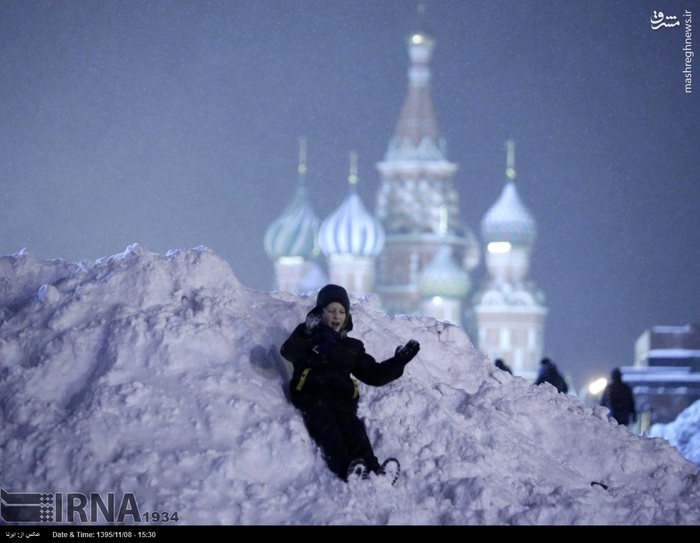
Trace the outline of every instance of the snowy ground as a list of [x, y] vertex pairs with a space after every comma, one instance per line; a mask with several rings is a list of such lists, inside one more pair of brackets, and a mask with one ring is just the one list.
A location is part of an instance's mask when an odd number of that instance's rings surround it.
[[[574, 396], [558, 394], [550, 385], [535, 386], [499, 370], [475, 348], [460, 327], [414, 316], [388, 317], [374, 310], [372, 299], [352, 300], [353, 333], [379, 361], [390, 356], [397, 345], [415, 337], [423, 347], [400, 380], [381, 388], [362, 387], [364, 399], [360, 407], [379, 458], [398, 457], [404, 470], [395, 488], [374, 479], [350, 486], [330, 473], [285, 394], [290, 367], [279, 355], [280, 344], [313, 305], [315, 297], [249, 290], [240, 284], [230, 266], [206, 247], [176, 251], [161, 256], [134, 245], [113, 257], [77, 263], [37, 259], [25, 252], [0, 258], [0, 407], [2, 415], [0, 485], [8, 493], [133, 493], [141, 519], [129, 515], [124, 523], [134, 523], [155, 512], [176, 514], [178, 525], [594, 525], [700, 525], [700, 470], [665, 438], [637, 436], [607, 419], [607, 409], [586, 407]], [[682, 442], [697, 441], [697, 431]]]

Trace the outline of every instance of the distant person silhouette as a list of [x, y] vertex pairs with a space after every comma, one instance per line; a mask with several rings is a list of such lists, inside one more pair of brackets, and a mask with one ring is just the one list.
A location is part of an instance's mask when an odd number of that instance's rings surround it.
[[494, 363], [496, 367], [511, 374], [512, 374], [512, 372], [509, 366], [505, 364], [503, 360], [499, 358], [497, 359], [496, 359]]
[[565, 380], [558, 370], [557, 366], [548, 358], [543, 358], [540, 363], [540, 367], [537, 378], [534, 385], [539, 385], [546, 382], [552, 384], [558, 391], [558, 392], [566, 394], [568, 391], [568, 386]]
[[622, 375], [619, 368], [614, 368], [611, 373], [611, 380], [605, 388], [601, 398], [600, 405], [608, 408], [610, 412], [610, 416], [616, 420], [618, 424], [627, 426], [637, 421], [637, 414], [634, 395], [631, 387], [622, 381]]

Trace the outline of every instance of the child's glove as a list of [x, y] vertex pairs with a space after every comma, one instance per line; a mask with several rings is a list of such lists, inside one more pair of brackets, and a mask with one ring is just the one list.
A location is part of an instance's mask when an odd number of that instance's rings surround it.
[[317, 327], [321, 324], [323, 318], [319, 315], [314, 313], [309, 313], [306, 318], [305, 322], [306, 328], [307, 333], [313, 333]]
[[413, 359], [420, 350], [420, 345], [418, 341], [411, 339], [403, 346], [397, 346], [395, 353], [395, 358], [397, 359], [405, 365]]

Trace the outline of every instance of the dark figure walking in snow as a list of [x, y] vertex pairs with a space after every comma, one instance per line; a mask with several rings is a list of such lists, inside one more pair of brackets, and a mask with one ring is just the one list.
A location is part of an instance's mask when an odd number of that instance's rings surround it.
[[343, 480], [356, 476], [364, 478], [371, 472], [390, 476], [393, 484], [398, 476], [399, 465], [397, 459], [389, 459], [380, 465], [369, 439], [364, 423], [357, 415], [360, 389], [353, 376], [368, 385], [383, 386], [401, 377], [407, 363], [413, 359], [420, 349], [419, 343], [413, 340], [397, 348], [394, 356], [380, 363], [367, 353], [362, 341], [347, 336], [353, 327], [348, 294], [342, 286], [328, 284], [319, 291], [315, 307], [307, 314], [306, 321], [298, 325], [281, 347], [281, 355], [293, 364], [293, 375], [289, 385], [292, 404], [300, 410], [309, 434], [321, 449], [328, 467]]
[[632, 423], [636, 422], [637, 416], [634, 395], [631, 387], [622, 381], [622, 375], [619, 368], [614, 368], [611, 373], [611, 380], [606, 387], [601, 398], [600, 405], [608, 408], [610, 412], [610, 416], [616, 420], [618, 424], [627, 426]]
[[542, 358], [538, 375], [534, 385], [539, 385], [546, 382], [551, 384], [561, 393], [568, 393], [568, 385], [556, 366], [549, 358]]

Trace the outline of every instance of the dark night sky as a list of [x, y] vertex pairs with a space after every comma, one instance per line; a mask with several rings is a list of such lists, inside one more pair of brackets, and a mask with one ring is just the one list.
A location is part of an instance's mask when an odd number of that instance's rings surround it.
[[[379, 179], [375, 164], [383, 158], [406, 94], [408, 59], [405, 40], [417, 27], [416, 2], [395, 0], [164, 1], [131, 0], [3, 1], [0, 6], [0, 255], [27, 248], [33, 256], [78, 261], [117, 254], [136, 241], [153, 252], [207, 245], [228, 261], [244, 286], [265, 291], [273, 287], [273, 266], [262, 248], [265, 229], [280, 215], [297, 182], [298, 137], [308, 138], [308, 181], [317, 213], [324, 218], [346, 195], [350, 150], [359, 152], [360, 196], [372, 210]], [[684, 29], [650, 27], [653, 10], [677, 16], [692, 10], [692, 51], [700, 51], [700, 6], [695, 0], [663, 1], [427, 0], [426, 26], [437, 42], [431, 66], [434, 106], [450, 160], [460, 165], [456, 177], [464, 221], [477, 233], [480, 220], [499, 195], [505, 179], [505, 140], [515, 139], [519, 194], [537, 221], [539, 231], [530, 275], [547, 297], [546, 353], [575, 379], [575, 387], [617, 365], [631, 365], [635, 339], [652, 325], [683, 325], [700, 319], [700, 60], [692, 59], [693, 93], [684, 93]]]

